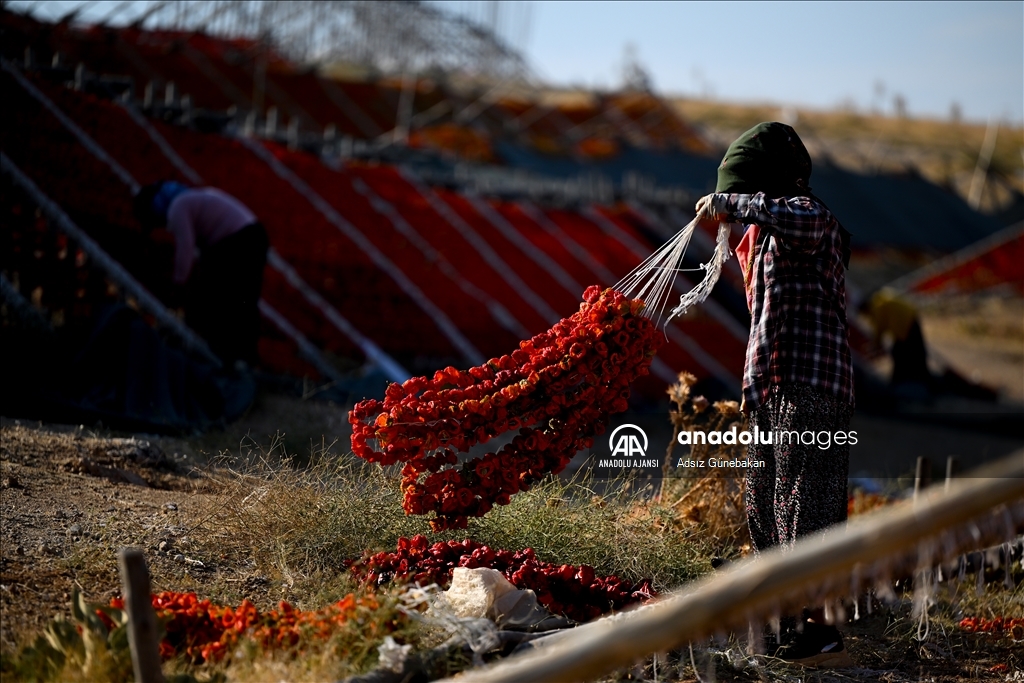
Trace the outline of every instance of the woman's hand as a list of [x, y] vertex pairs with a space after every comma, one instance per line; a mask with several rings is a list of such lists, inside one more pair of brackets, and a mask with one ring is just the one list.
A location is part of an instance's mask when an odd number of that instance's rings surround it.
[[715, 194], [710, 194], [700, 198], [697, 202], [695, 206], [697, 217], [702, 220], [723, 220], [726, 215], [715, 208], [713, 200]]

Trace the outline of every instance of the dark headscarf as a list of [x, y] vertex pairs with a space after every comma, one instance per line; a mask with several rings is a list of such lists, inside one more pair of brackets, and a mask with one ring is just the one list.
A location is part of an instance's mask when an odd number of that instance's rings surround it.
[[[796, 132], [791, 126], [777, 122], [762, 122], [740, 135], [729, 147], [718, 169], [716, 193], [753, 194], [763, 191], [768, 198], [808, 196], [823, 204], [820, 199], [812, 194], [809, 182], [812, 167], [811, 158]], [[844, 266], [849, 267], [851, 234], [840, 223], [841, 247]]]
[[730, 145], [718, 169], [718, 180], [716, 189], [717, 193], [752, 194], [763, 191], [769, 198], [809, 195], [809, 180], [811, 172], [811, 158], [793, 127], [777, 122], [763, 122], [746, 131]]
[[142, 187], [133, 199], [133, 211], [142, 225], [147, 228], [166, 223], [168, 211], [171, 203], [179, 195], [191, 188], [183, 183], [168, 180], [155, 183]]

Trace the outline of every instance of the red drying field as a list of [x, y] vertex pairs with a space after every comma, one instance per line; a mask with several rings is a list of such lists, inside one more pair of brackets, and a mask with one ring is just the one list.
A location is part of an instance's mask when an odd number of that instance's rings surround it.
[[[638, 262], [637, 253], [651, 247], [641, 218], [627, 207], [596, 209], [597, 213], [537, 208], [528, 212], [515, 203], [472, 198], [451, 190], [419, 188], [391, 167], [356, 164], [331, 169], [312, 156], [267, 143], [269, 151], [323, 198], [342, 218], [393, 262], [395, 269], [423, 292], [486, 359], [552, 323], [573, 305], [578, 292], [567, 283], [607, 282], [610, 273], [624, 274]], [[153, 121], [149, 122], [207, 183], [225, 189], [250, 206], [267, 227], [274, 248], [297, 270], [301, 277], [368, 337], [409, 367], [438, 366], [465, 356], [394, 278], [292, 186], [237, 140]], [[4, 109], [2, 141], [6, 153], [105, 248], [157, 294], [166, 289], [166, 245], [145, 244], [131, 215], [129, 186], [91, 153], [51, 114], [5, 72], [0, 81], [11, 106]], [[118, 104], [41, 82], [34, 83], [140, 184], [167, 178], [185, 180], [145, 131]], [[317, 346], [341, 357], [361, 357], [360, 351], [272, 268], [267, 268], [264, 298]], [[681, 331], [727, 366], [742, 365], [743, 347], [713, 319], [697, 313], [677, 323]], [[259, 346], [265, 363], [274, 371], [315, 374], [298, 356], [294, 344], [267, 323]], [[461, 286], [395, 224], [395, 216], [404, 221], [464, 279]], [[664, 350], [662, 361], [674, 369], [686, 367], [705, 375], [684, 344], [673, 343]], [[666, 372], [660, 366], [657, 380], [640, 378], [635, 389], [647, 395], [660, 395]], [[394, 213], [381, 212], [356, 185], [361, 181], [394, 209]], [[488, 301], [498, 304], [513, 316], [520, 330], [503, 322]], [[303, 87], [312, 99], [320, 85], [305, 78]], [[215, 50], [206, 56], [215, 61], [222, 59]], [[578, 245], [576, 252], [565, 248], [570, 241]], [[484, 296], [467, 291], [466, 282]], [[211, 46], [191, 45], [202, 52]]]
[[[552, 323], [538, 311], [485, 260], [470, 241], [445, 218], [438, 213], [418, 189], [403, 178], [393, 167], [351, 164], [344, 169], [348, 177], [365, 182], [377, 196], [386, 201], [434, 247], [456, 266], [463, 277], [506, 307], [517, 320], [529, 330], [542, 330]], [[510, 253], [506, 252], [499, 256], [511, 266]], [[480, 347], [483, 352], [490, 353], [488, 344]], [[488, 234], [481, 234], [480, 238], [486, 243]], [[508, 348], [506, 343], [501, 348]]]
[[[294, 172], [376, 247], [434, 303], [442, 310], [481, 353], [492, 354], [514, 342], [513, 337], [500, 326], [483, 304], [466, 293], [442, 271], [439, 263], [433, 261], [401, 232], [389, 219], [377, 211], [364, 196], [353, 188], [351, 175], [345, 170], [333, 170], [308, 154], [292, 152], [275, 146], [269, 149], [282, 163]], [[454, 255], [447, 257], [457, 271], [479, 267], [479, 259], [465, 256], [453, 260]], [[430, 321], [410, 334], [428, 339], [439, 335], [437, 326]], [[400, 326], [418, 322], [422, 314], [407, 323], [395, 319], [395, 314], [381, 309], [380, 314], [388, 325]], [[413, 228], [430, 241], [429, 234], [424, 227]], [[438, 252], [448, 252], [447, 245], [434, 244]], [[428, 348], [421, 353], [437, 356], [443, 355]], [[353, 288], [365, 289], [367, 285], [352, 283]], [[332, 225], [331, 229], [341, 238], [343, 234]], [[358, 246], [353, 244], [350, 249], [361, 253]], [[396, 286], [389, 278], [387, 283], [392, 289]], [[307, 245], [307, 252], [314, 251], [313, 245]]]
[[[458, 357], [458, 353], [424, 312], [340, 230], [335, 227], [300, 194], [239, 142], [214, 135], [203, 135], [169, 126], [159, 126], [160, 131], [184, 159], [199, 172], [206, 181], [242, 199], [266, 225], [272, 246], [313, 286], [363, 333], [400, 358], [420, 355], [437, 358]], [[285, 150], [275, 149], [276, 154], [287, 158]], [[327, 334], [327, 321], [321, 321]]]

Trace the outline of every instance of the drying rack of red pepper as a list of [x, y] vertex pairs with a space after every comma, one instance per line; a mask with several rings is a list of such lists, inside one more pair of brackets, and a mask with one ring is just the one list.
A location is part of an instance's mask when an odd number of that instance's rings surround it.
[[[603, 434], [611, 416], [627, 409], [631, 382], [645, 374], [666, 337], [659, 328], [683, 256], [701, 215], [612, 288], [587, 287], [579, 310], [538, 335], [523, 341], [515, 351], [464, 371], [450, 366], [429, 377], [418, 377], [388, 386], [383, 400], [367, 399], [355, 405], [349, 415], [353, 453], [365, 460], [387, 466], [403, 463], [402, 484], [406, 514], [434, 514], [430, 522], [434, 531], [465, 527], [470, 516], [481, 516], [542, 479], [546, 474], [562, 472], [576, 453], [591, 446], [595, 437]], [[683, 296], [666, 321], [707, 297], [729, 254], [727, 225], [720, 226], [717, 249], [702, 282]], [[458, 454], [510, 431], [518, 432], [507, 445], [479, 457], [460, 459]]]

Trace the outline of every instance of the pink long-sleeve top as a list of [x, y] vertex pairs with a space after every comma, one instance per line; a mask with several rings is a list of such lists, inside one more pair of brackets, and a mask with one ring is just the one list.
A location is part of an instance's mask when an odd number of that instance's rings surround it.
[[172, 201], [168, 210], [167, 228], [173, 234], [175, 242], [175, 255], [173, 279], [176, 284], [183, 284], [188, 280], [199, 250], [213, 245], [256, 221], [256, 217], [247, 207], [234, 197], [218, 189], [210, 187], [203, 187], [186, 190]]

